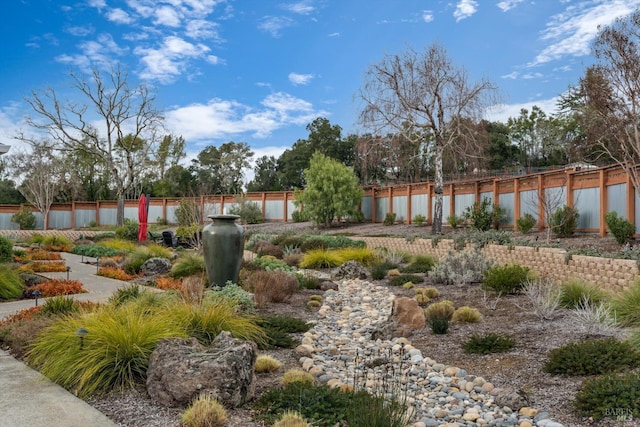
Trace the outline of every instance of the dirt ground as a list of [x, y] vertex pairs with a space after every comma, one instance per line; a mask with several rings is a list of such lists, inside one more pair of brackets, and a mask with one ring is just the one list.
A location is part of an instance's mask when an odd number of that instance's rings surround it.
[[[541, 320], [532, 313], [532, 305], [524, 295], [496, 298], [483, 294], [478, 285], [462, 286], [437, 286], [441, 293], [440, 299], [451, 299], [457, 306], [467, 305], [479, 309], [483, 316], [482, 322], [475, 324], [452, 324], [447, 335], [435, 335], [428, 329], [416, 331], [410, 338], [414, 346], [422, 350], [424, 355], [444, 364], [463, 368], [473, 375], [482, 376], [497, 387], [521, 390], [528, 396], [531, 406], [541, 411], [548, 411], [552, 418], [569, 427], [594, 426], [640, 426], [640, 421], [597, 421], [581, 418], [573, 414], [571, 403], [584, 377], [574, 378], [547, 374], [542, 369], [548, 352], [567, 343], [587, 338], [587, 334], [581, 331], [566, 310], [560, 311], [550, 320]], [[142, 390], [123, 395], [113, 395], [95, 399], [89, 402], [122, 426], [179, 426], [179, 411], [155, 406]], [[516, 340], [516, 348], [508, 353], [487, 355], [467, 355], [462, 350], [462, 343], [473, 333], [485, 334], [489, 332], [508, 334]], [[429, 228], [406, 224], [387, 227], [377, 224], [363, 224], [344, 227], [337, 227], [323, 232], [353, 235], [396, 235], [400, 236], [429, 235]], [[322, 291], [300, 291], [288, 304], [270, 304], [264, 311], [273, 314], [283, 314], [309, 320], [314, 320], [314, 313], [305, 308], [310, 294]], [[601, 238], [594, 235], [583, 235], [552, 242], [557, 246], [569, 249], [592, 248], [614, 251], [621, 247], [611, 237]], [[248, 232], [292, 232], [299, 233], [309, 230], [309, 224], [264, 224], [246, 227]], [[229, 427], [258, 427], [263, 425], [252, 420], [250, 404], [242, 408], [229, 411]], [[293, 349], [281, 349], [265, 352], [284, 362], [284, 370], [300, 366]], [[279, 383], [282, 372], [258, 376], [257, 396]], [[413, 296], [413, 291], [390, 287], [396, 295]], [[545, 238], [544, 233], [532, 233], [527, 238], [540, 241]]]

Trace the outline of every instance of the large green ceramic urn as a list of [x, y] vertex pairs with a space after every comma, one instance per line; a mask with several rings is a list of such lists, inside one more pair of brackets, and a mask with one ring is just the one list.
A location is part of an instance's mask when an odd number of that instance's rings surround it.
[[202, 238], [205, 266], [210, 286], [223, 286], [229, 281], [234, 283], [238, 283], [238, 277], [243, 257], [244, 247], [244, 229], [235, 222], [240, 217], [237, 215], [209, 215], [212, 222], [203, 229]]

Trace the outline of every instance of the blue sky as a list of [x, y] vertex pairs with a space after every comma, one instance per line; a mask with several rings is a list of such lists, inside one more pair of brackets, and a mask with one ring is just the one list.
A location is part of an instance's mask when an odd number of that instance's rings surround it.
[[499, 87], [504, 104], [489, 117], [503, 121], [535, 103], [551, 113], [556, 97], [577, 81], [591, 62], [590, 46], [599, 25], [606, 25], [640, 7], [640, 0], [449, 0], [300, 0], [283, 1], [255, 0], [3, 0], [0, 30], [0, 143], [17, 144], [11, 137], [24, 128], [23, 117], [30, 112], [24, 99], [31, 91], [53, 87], [62, 98], [75, 96], [69, 89], [71, 71], [87, 71], [119, 63], [128, 70], [131, 85], [143, 82], [152, 87], [157, 96], [157, 107], [164, 113], [169, 131], [186, 139], [190, 157], [208, 145], [218, 145], [230, 141], [249, 143], [257, 155], [278, 154], [308, 134], [304, 126], [320, 115], [343, 127], [344, 135], [357, 131], [358, 104], [354, 97], [362, 86], [365, 71], [388, 54], [399, 54], [408, 47], [420, 50], [434, 42], [440, 42], [457, 65], [465, 67], [473, 80], [486, 76]]

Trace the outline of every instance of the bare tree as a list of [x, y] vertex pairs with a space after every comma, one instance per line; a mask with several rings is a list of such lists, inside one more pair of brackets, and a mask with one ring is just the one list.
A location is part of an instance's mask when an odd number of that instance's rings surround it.
[[475, 129], [468, 129], [468, 124], [480, 121], [484, 108], [490, 104], [496, 92], [493, 84], [486, 80], [470, 84], [466, 71], [454, 65], [441, 45], [433, 44], [420, 53], [410, 48], [399, 55], [389, 55], [367, 71], [365, 83], [359, 94], [364, 104], [360, 117], [361, 123], [375, 135], [401, 134], [410, 141], [418, 141], [420, 146], [432, 146], [435, 172], [435, 207], [433, 217], [432, 234], [440, 234], [442, 229], [443, 174], [443, 154], [447, 149], [454, 155], [462, 157], [476, 155], [482, 151], [475, 147], [478, 138]]
[[598, 62], [593, 68], [588, 70], [587, 77], [597, 75], [598, 79], [583, 79], [582, 84], [586, 86], [583, 91], [587, 99], [587, 105], [591, 120], [598, 124], [600, 131], [598, 141], [601, 149], [625, 169], [637, 191], [640, 191], [640, 178], [637, 167], [640, 162], [640, 10], [624, 18], [620, 18], [611, 25], [602, 29], [595, 41], [593, 50]]
[[64, 185], [64, 162], [55, 151], [49, 141], [34, 141], [30, 152], [23, 151], [13, 154], [9, 159], [10, 167], [20, 182], [18, 189], [28, 202], [32, 204], [43, 216], [45, 231], [49, 225], [49, 212], [55, 198]]
[[[127, 73], [118, 67], [114, 67], [106, 76], [97, 70], [93, 71], [89, 78], [72, 73], [73, 87], [84, 99], [85, 103], [70, 101], [61, 101], [52, 87], [40, 92], [34, 91], [26, 100], [36, 114], [36, 118], [28, 118], [26, 123], [37, 129], [46, 131], [55, 143], [58, 150], [71, 153], [82, 152], [105, 164], [115, 189], [118, 205], [116, 221], [118, 226], [124, 224], [124, 200], [127, 190], [135, 184], [140, 173], [148, 165], [147, 160], [156, 143], [156, 132], [161, 123], [162, 117], [153, 105], [155, 99], [144, 85], [131, 89], [127, 81]], [[32, 143], [28, 137], [21, 135], [16, 138]]]

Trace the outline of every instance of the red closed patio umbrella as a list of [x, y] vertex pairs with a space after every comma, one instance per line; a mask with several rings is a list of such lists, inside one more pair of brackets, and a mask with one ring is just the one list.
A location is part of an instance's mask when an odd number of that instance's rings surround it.
[[148, 203], [146, 195], [143, 194], [140, 196], [138, 209], [139, 229], [138, 238], [139, 242], [147, 241], [148, 213]]

